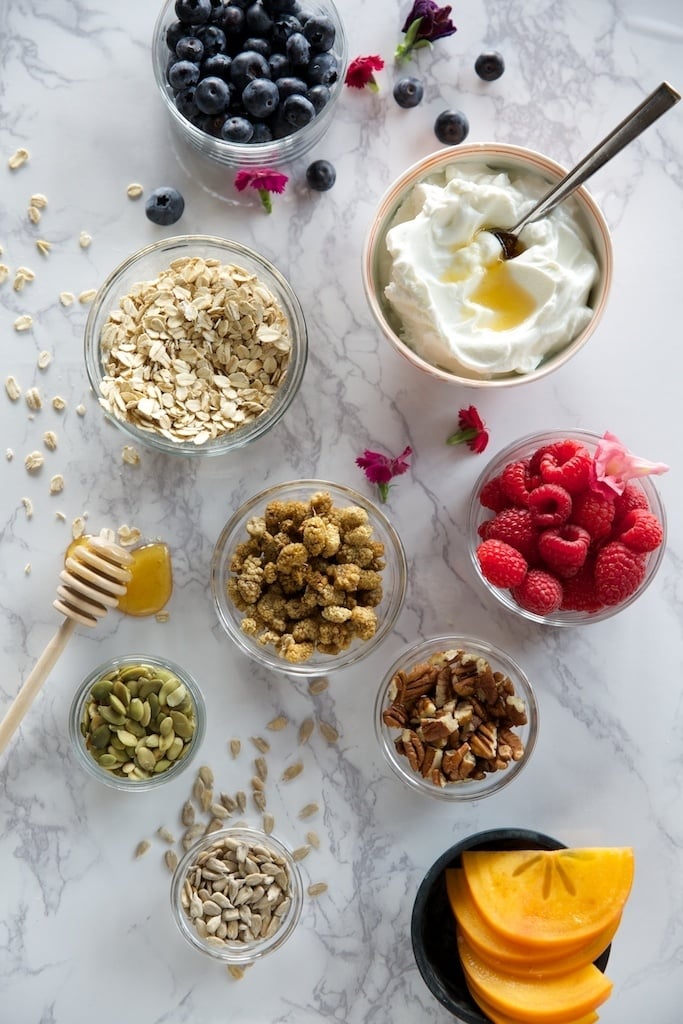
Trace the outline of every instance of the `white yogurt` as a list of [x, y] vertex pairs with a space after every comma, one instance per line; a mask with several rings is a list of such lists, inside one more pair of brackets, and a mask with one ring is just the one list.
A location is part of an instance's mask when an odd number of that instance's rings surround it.
[[529, 373], [546, 357], [565, 347], [588, 324], [593, 312], [587, 304], [599, 267], [587, 238], [577, 221], [576, 201], [567, 199], [547, 216], [525, 228], [521, 236], [525, 250], [511, 261], [500, 260], [500, 244], [482, 228], [513, 226], [550, 187], [543, 179], [525, 171], [494, 172], [483, 163], [448, 165], [443, 173], [415, 186], [400, 207], [385, 238], [390, 259], [385, 296], [401, 325], [402, 339], [427, 362], [453, 372], [483, 378], [514, 372]]

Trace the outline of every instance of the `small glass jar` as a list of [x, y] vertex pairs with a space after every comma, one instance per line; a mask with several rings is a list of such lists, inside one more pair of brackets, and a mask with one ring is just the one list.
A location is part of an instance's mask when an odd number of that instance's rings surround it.
[[[243, 652], [271, 669], [298, 676], [315, 676], [324, 675], [336, 669], [348, 667], [374, 650], [390, 632], [403, 606], [407, 583], [407, 563], [402, 543], [396, 531], [382, 511], [367, 498], [349, 487], [323, 480], [305, 479], [275, 485], [255, 495], [237, 510], [224, 527], [214, 549], [211, 572], [212, 591], [219, 621], [228, 634]], [[252, 518], [263, 515], [267, 504], [274, 501], [291, 502], [306, 502], [317, 492], [328, 492], [336, 509], [355, 505], [367, 513], [367, 523], [372, 529], [373, 539], [383, 544], [385, 567], [381, 572], [383, 594], [380, 602], [374, 609], [377, 619], [376, 631], [369, 639], [354, 638], [350, 645], [338, 653], [324, 653], [316, 649], [310, 657], [301, 662], [291, 661], [280, 655], [272, 643], [263, 643], [243, 630], [241, 624], [247, 613], [239, 610], [226, 591], [231, 574], [231, 562], [236, 546], [250, 539], [246, 526]]]
[[[246, 827], [234, 827], [213, 832], [203, 837], [187, 851], [175, 870], [171, 885], [171, 906], [173, 917], [184, 939], [197, 950], [226, 964], [247, 965], [280, 948], [292, 934], [300, 918], [303, 902], [303, 886], [300, 872], [290, 850], [279, 839], [258, 829]], [[220, 876], [204, 883], [210, 891], [218, 883], [217, 896], [210, 892], [208, 899], [219, 900], [220, 904], [198, 915], [204, 923], [200, 932], [192, 919], [193, 905], [200, 909], [202, 900], [196, 895], [197, 887], [194, 883], [198, 863], [204, 863], [212, 852], [221, 859], [227, 846], [237, 853], [236, 863], [246, 866], [233, 870], [213, 873]], [[280, 895], [267, 892], [274, 885], [280, 889], [289, 907], [281, 914], [279, 926], [270, 935], [268, 923], [279, 917], [268, 908], [278, 909]], [[259, 926], [266, 934], [255, 936], [247, 930], [254, 914], [259, 914]], [[283, 871], [288, 886], [282, 887], [282, 878], [270, 869], [273, 863]], [[251, 887], [250, 897], [246, 900], [233, 894]], [[262, 871], [251, 872], [248, 859], [252, 859]], [[261, 873], [265, 877], [244, 882], [243, 878]], [[270, 906], [265, 910], [255, 910], [258, 903]], [[245, 851], [246, 859], [239, 860], [239, 850]], [[233, 922], [233, 932], [223, 936]], [[246, 906], [250, 909], [240, 915], [239, 909]], [[236, 931], [239, 938], [230, 937]]]
[[[538, 707], [533, 689], [525, 673], [511, 657], [490, 642], [466, 636], [446, 635], [416, 642], [404, 650], [387, 671], [377, 692], [374, 711], [375, 732], [381, 750], [392, 772], [409, 788], [419, 793], [447, 802], [475, 800], [494, 794], [516, 779], [531, 757], [538, 733]], [[401, 726], [391, 727], [384, 721], [384, 712], [392, 702], [391, 696], [392, 682], [397, 672], [408, 673], [414, 667], [444, 653], [460, 650], [486, 660], [494, 672], [502, 672], [513, 683], [515, 696], [524, 702], [526, 713], [526, 722], [512, 729], [523, 745], [523, 754], [518, 760], [510, 759], [506, 768], [488, 772], [480, 779], [475, 778], [438, 784], [411, 767], [408, 758], [396, 749], [395, 741], [401, 737]]]
[[494, 596], [503, 606], [531, 622], [553, 626], [573, 626], [602, 621], [629, 607], [645, 590], [652, 581], [662, 561], [666, 544], [666, 515], [664, 506], [651, 477], [645, 476], [632, 481], [644, 494], [650, 510], [659, 519], [664, 535], [661, 544], [653, 551], [647, 554], [645, 575], [635, 592], [619, 604], [605, 606], [596, 611], [561, 610], [545, 615], [540, 615], [519, 606], [509, 590], [492, 585], [483, 575], [476, 554], [481, 538], [478, 531], [481, 524], [496, 513], [480, 504], [479, 496], [485, 484], [499, 475], [508, 463], [519, 461], [532, 456], [534, 452], [542, 446], [568, 438], [578, 441], [593, 454], [601, 438], [599, 434], [582, 429], [570, 428], [565, 430], [555, 429], [530, 434], [514, 442], [500, 451], [485, 467], [474, 486], [469, 504], [467, 529], [469, 554], [477, 576], [488, 592]]
[[347, 40], [340, 14], [332, 0], [308, 0], [304, 7], [307, 13], [328, 16], [335, 28], [335, 41], [332, 51], [338, 63], [337, 79], [329, 85], [330, 98], [317, 115], [305, 126], [284, 137], [261, 143], [233, 143], [214, 136], [195, 125], [181, 113], [176, 104], [174, 95], [166, 77], [170, 53], [166, 39], [167, 28], [175, 21], [174, 0], [166, 0], [161, 9], [154, 30], [152, 44], [152, 55], [155, 80], [175, 133], [186, 149], [199, 154], [211, 163], [234, 168], [280, 168], [303, 156], [322, 140], [333, 120], [337, 104], [343, 91], [348, 54]]
[[101, 343], [102, 330], [112, 312], [117, 309], [121, 300], [140, 282], [153, 281], [177, 259], [201, 258], [239, 267], [254, 275], [271, 293], [279, 305], [288, 323], [291, 348], [284, 377], [279, 383], [270, 405], [252, 419], [200, 444], [196, 444], [192, 439], [182, 440], [167, 437], [157, 429], [144, 429], [123, 416], [103, 408], [103, 414], [133, 442], [161, 452], [193, 457], [225, 455], [261, 437], [274, 427], [285, 413], [296, 396], [302, 381], [308, 355], [308, 335], [302, 308], [291, 286], [276, 267], [257, 252], [235, 241], [206, 235], [185, 235], [166, 238], [134, 252], [112, 271], [100, 287], [90, 309], [85, 329], [84, 342], [85, 364], [90, 384], [96, 396], [101, 396], [101, 384], [105, 375], [105, 360]]
[[[78, 688], [73, 698], [69, 714], [69, 735], [80, 765], [94, 778], [112, 788], [126, 792], [140, 792], [156, 789], [180, 775], [193, 760], [202, 743], [206, 725], [206, 713], [204, 699], [197, 683], [190, 673], [168, 659], [146, 654], [128, 654], [109, 659], [90, 672]], [[121, 774], [121, 769], [115, 765], [111, 770], [98, 763], [90, 749], [106, 751], [107, 745], [100, 748], [93, 745], [88, 749], [82, 726], [87, 717], [92, 688], [109, 676], [147, 665], [150, 677], [160, 678], [157, 672], [174, 675], [184, 687], [194, 714], [194, 730], [182, 747], [181, 752], [163, 771], [149, 773], [149, 777], [138, 777], [133, 774]], [[119, 739], [117, 729], [128, 731], [132, 723], [136, 738], [140, 739], [138, 726], [127, 704], [125, 721], [119, 726], [113, 723], [110, 731]], [[156, 731], [154, 726], [143, 726], [145, 737]], [[145, 716], [144, 698], [140, 701]]]

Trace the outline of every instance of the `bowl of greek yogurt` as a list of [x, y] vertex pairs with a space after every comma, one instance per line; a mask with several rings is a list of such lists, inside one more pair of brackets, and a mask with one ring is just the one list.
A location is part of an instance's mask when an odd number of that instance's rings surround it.
[[543, 218], [527, 226], [520, 237], [524, 249], [512, 260], [502, 260], [500, 244], [487, 228], [513, 226], [567, 172], [546, 156], [525, 148], [505, 144], [479, 143], [437, 151], [411, 166], [390, 187], [381, 200], [368, 231], [362, 257], [363, 282], [370, 309], [385, 337], [412, 365], [443, 381], [474, 387], [507, 387], [536, 380], [561, 367], [583, 347], [603, 316], [612, 280], [612, 243], [606, 220], [591, 195], [583, 187]]

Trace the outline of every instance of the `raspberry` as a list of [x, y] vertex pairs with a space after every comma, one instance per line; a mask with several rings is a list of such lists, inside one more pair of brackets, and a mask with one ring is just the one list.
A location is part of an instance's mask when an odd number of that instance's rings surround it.
[[637, 590], [644, 578], [646, 569], [646, 560], [643, 556], [631, 550], [619, 541], [611, 541], [604, 545], [597, 554], [595, 565], [595, 581], [597, 598], [604, 604], [612, 606], [623, 602]]
[[522, 507], [528, 506], [530, 492], [539, 481], [530, 472], [528, 459], [507, 463], [501, 474], [501, 487], [505, 495], [516, 505]]
[[572, 505], [571, 522], [587, 530], [594, 540], [599, 540], [609, 535], [615, 515], [615, 505], [612, 499], [596, 491], [587, 490], [582, 493], [574, 496]]
[[512, 596], [522, 608], [539, 615], [548, 615], [562, 607], [563, 589], [561, 582], [554, 576], [544, 570], [536, 569], [530, 569], [521, 583], [511, 589]]
[[481, 489], [479, 495], [479, 501], [482, 506], [490, 509], [496, 513], [510, 506], [510, 500], [502, 490], [501, 481], [501, 477], [497, 476], [486, 482]]
[[557, 484], [563, 487], [571, 494], [577, 494], [585, 490], [589, 485], [592, 463], [592, 458], [588, 450], [577, 441], [566, 439], [546, 447], [539, 460], [539, 472], [544, 482]]
[[653, 513], [640, 508], [636, 508], [629, 511], [620, 522], [618, 540], [635, 552], [644, 553], [652, 551], [661, 545], [663, 538], [663, 529], [659, 520]]
[[569, 519], [572, 509], [572, 498], [567, 490], [556, 484], [541, 484], [530, 493], [528, 503], [533, 519], [538, 528], [543, 529], [561, 525]]
[[615, 513], [614, 522], [615, 528], [620, 522], [622, 518], [631, 510], [637, 508], [649, 510], [649, 504], [645, 494], [640, 486], [628, 481], [622, 494], [615, 497]]
[[604, 606], [597, 596], [594, 574], [594, 564], [592, 560], [588, 560], [576, 575], [564, 581], [563, 591], [563, 598], [561, 606], [561, 611], [580, 611], [594, 614]]
[[565, 524], [560, 527], [548, 529], [542, 532], [538, 538], [538, 551], [546, 566], [561, 577], [568, 577], [577, 573], [586, 560], [591, 541], [591, 535], [586, 530], [579, 526], [571, 524]]
[[507, 588], [512, 587], [520, 583], [527, 573], [527, 563], [523, 556], [509, 544], [495, 539], [488, 539], [478, 546], [476, 553], [482, 574], [487, 581], [493, 585]]
[[492, 519], [488, 521], [485, 539], [494, 538], [505, 542], [513, 547], [523, 555], [529, 564], [536, 561], [538, 556], [537, 545], [537, 533], [531, 514], [527, 509], [509, 508], [501, 511]]

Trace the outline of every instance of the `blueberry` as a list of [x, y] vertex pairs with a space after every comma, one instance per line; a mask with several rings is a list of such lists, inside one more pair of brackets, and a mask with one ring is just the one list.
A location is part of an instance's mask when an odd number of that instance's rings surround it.
[[210, 22], [217, 23], [222, 17], [225, 6], [223, 0], [210, 0], [211, 6]]
[[447, 110], [439, 114], [434, 125], [434, 131], [437, 138], [440, 142], [446, 145], [456, 145], [464, 141], [469, 131], [469, 123], [467, 117], [460, 111]]
[[271, 37], [274, 46], [279, 49], [284, 50], [288, 38], [293, 34], [302, 32], [302, 25], [298, 18], [292, 14], [286, 14], [277, 17], [274, 22]]
[[223, 10], [218, 23], [227, 36], [236, 36], [241, 34], [244, 28], [245, 22], [245, 17], [244, 10], [233, 3], [229, 3]]
[[175, 20], [167, 28], [165, 37], [167, 45], [170, 51], [175, 51], [175, 48], [178, 42], [182, 37], [187, 35], [187, 25]]
[[200, 66], [200, 74], [203, 79], [210, 76], [220, 78], [229, 83], [230, 78], [231, 58], [225, 54], [215, 54], [205, 59]]
[[318, 84], [329, 85], [333, 84], [337, 80], [338, 74], [338, 63], [336, 57], [330, 53], [320, 53], [312, 57], [307, 66], [305, 73], [307, 81], [312, 85]]
[[199, 80], [199, 69], [196, 63], [185, 60], [173, 62], [167, 73], [169, 83], [174, 90], [183, 90], [188, 88], [189, 86], [196, 85]]
[[179, 220], [183, 213], [185, 205], [182, 195], [174, 188], [166, 186], [155, 189], [146, 200], [145, 213], [149, 220], [156, 224], [164, 226], [174, 224]]
[[291, 72], [291, 67], [285, 54], [279, 53], [274, 53], [268, 58], [268, 62], [270, 69], [271, 77], [274, 81], [279, 78], [289, 76]]
[[238, 116], [234, 116], [226, 119], [221, 130], [221, 137], [226, 141], [237, 143], [249, 143], [254, 133], [254, 127], [248, 119]]
[[296, 129], [300, 129], [309, 123], [315, 116], [316, 112], [311, 102], [302, 95], [298, 94], [292, 94], [285, 99], [281, 106], [282, 117], [285, 123]]
[[406, 77], [396, 82], [393, 91], [393, 95], [396, 102], [402, 108], [411, 108], [417, 106], [422, 100], [424, 92], [423, 85], [417, 78], [411, 77]]
[[203, 79], [197, 84], [195, 95], [195, 102], [200, 111], [208, 115], [218, 114], [226, 109], [230, 99], [230, 87], [223, 79], [211, 76]]
[[277, 85], [269, 79], [259, 78], [248, 83], [242, 93], [242, 102], [247, 113], [253, 117], [262, 119], [267, 117], [277, 109], [280, 97]]
[[211, 0], [176, 0], [175, 5], [175, 13], [178, 20], [184, 23], [196, 25], [206, 23], [211, 15], [212, 11]]
[[260, 53], [267, 60], [270, 56], [272, 52], [272, 47], [269, 41], [264, 38], [256, 36], [251, 36], [244, 40], [242, 47], [243, 50], [248, 50]]
[[200, 39], [195, 36], [184, 36], [178, 42], [175, 49], [176, 57], [180, 60], [187, 60], [197, 64], [200, 63], [204, 54], [204, 46]]
[[292, 65], [296, 67], [301, 67], [307, 65], [310, 59], [310, 45], [305, 36], [301, 33], [294, 33], [286, 40], [286, 53]]
[[220, 53], [225, 52], [227, 43], [225, 33], [216, 25], [213, 24], [200, 27], [197, 31], [196, 35], [202, 42], [204, 46], [204, 52], [207, 57]]
[[273, 25], [273, 21], [260, 0], [256, 0], [246, 9], [246, 24], [250, 32], [266, 36], [271, 32]]
[[303, 80], [295, 77], [288, 76], [277, 80], [275, 84], [278, 90], [280, 101], [284, 101], [288, 96], [296, 94], [305, 95], [308, 87]]
[[324, 108], [329, 101], [331, 96], [331, 92], [327, 86], [319, 84], [310, 87], [305, 93], [306, 97], [312, 104], [317, 114]]
[[223, 125], [226, 119], [226, 113], [221, 114], [200, 116], [195, 122], [196, 126], [206, 133], [220, 139]]
[[264, 7], [272, 14], [288, 13], [294, 11], [297, 6], [297, 0], [262, 0]]
[[310, 187], [316, 191], [324, 192], [332, 188], [336, 180], [336, 172], [334, 166], [328, 161], [320, 159], [313, 162], [309, 165], [306, 171], [306, 178]]
[[271, 76], [268, 64], [263, 55], [253, 51], [244, 51], [233, 57], [231, 68], [231, 80], [240, 91], [244, 89], [247, 83], [256, 78], [267, 78]]
[[313, 53], [327, 51], [333, 47], [335, 41], [336, 31], [333, 23], [328, 17], [311, 15], [306, 21], [304, 26], [303, 33], [309, 42]]
[[505, 69], [504, 59], [500, 53], [496, 51], [491, 51], [480, 54], [477, 58], [474, 66], [476, 74], [482, 79], [486, 81], [492, 81], [501, 77]]
[[257, 122], [253, 127], [253, 134], [250, 140], [251, 144], [267, 143], [273, 140], [273, 134], [269, 126], [263, 122]]
[[200, 113], [194, 101], [196, 86], [192, 85], [176, 94], [175, 99], [175, 105], [181, 115], [191, 120]]

